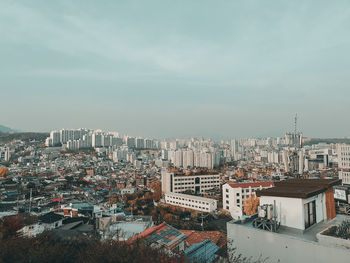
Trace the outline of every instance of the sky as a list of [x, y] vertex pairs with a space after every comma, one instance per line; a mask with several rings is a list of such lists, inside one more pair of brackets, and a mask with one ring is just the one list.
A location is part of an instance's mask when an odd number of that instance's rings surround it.
[[247, 137], [282, 136], [285, 132], [293, 130], [294, 114], [298, 114], [298, 129], [310, 137], [350, 137], [350, 2], [346, 0], [327, 1], [319, 0], [268, 0], [260, 1], [242, 0], [212, 1], [200, 0], [166, 1], [103, 0], [99, 1], [83, 0], [66, 1], [28, 0], [0, 0], [0, 124], [24, 131], [49, 131], [54, 129], [82, 127], [115, 131], [125, 134], [157, 138], [200, 136], [225, 139]]

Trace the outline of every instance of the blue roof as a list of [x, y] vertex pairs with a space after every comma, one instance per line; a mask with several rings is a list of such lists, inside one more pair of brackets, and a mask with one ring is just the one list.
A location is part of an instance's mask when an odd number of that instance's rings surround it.
[[180, 241], [184, 240], [187, 236], [175, 228], [170, 225], [166, 224], [163, 224], [165, 225], [155, 231], [149, 235], [146, 239], [149, 243], [153, 243], [155, 242], [159, 243], [160, 242], [163, 244], [167, 244], [173, 242], [174, 239], [179, 238], [178, 240]]
[[84, 203], [74, 203], [72, 204], [72, 208], [77, 209], [93, 209], [94, 205], [90, 203], [86, 203], [88, 202]]
[[5, 192], [4, 195], [9, 196], [15, 196], [21, 194], [19, 192], [15, 191], [7, 191], [9, 192]]
[[214, 261], [214, 260], [219, 256], [215, 254], [219, 249], [220, 248], [209, 239], [207, 239], [199, 243], [197, 243], [193, 245], [184, 251], [185, 255], [190, 262], [203, 262], [210, 263]]

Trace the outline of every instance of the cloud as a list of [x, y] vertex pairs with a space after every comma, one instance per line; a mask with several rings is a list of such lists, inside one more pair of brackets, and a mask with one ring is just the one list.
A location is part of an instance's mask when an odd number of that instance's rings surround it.
[[[349, 94], [348, 84], [350, 80], [350, 57], [349, 46], [350, 6], [347, 1], [339, 1], [335, 4], [325, 1], [292, 2], [288, 1], [271, 2], [239, 1], [213, 3], [209, 1], [149, 1], [145, 2], [121, 1], [97, 3], [93, 1], [5, 1], [0, 1], [0, 57], [0, 87], [8, 107], [23, 108], [15, 97], [19, 94], [30, 97], [28, 113], [36, 120], [35, 126], [53, 125], [55, 120], [42, 122], [36, 115], [40, 106], [47, 107], [42, 101], [59, 98], [67, 112], [75, 112], [74, 103], [93, 105], [97, 116], [107, 116], [98, 120], [109, 126], [111, 117], [122, 120], [124, 125], [139, 129], [134, 123], [144, 123], [144, 118], [138, 112], [154, 118], [165, 118], [165, 122], [155, 123], [148, 131], [171, 133], [180, 128], [176, 125], [186, 119], [186, 128], [196, 133], [204, 128], [207, 120], [214, 122], [207, 134], [217, 133], [230, 134], [233, 131], [220, 131], [221, 127], [233, 130], [237, 129], [235, 125], [227, 125], [227, 120], [234, 119], [243, 124], [246, 120], [259, 122], [262, 133], [276, 127], [275, 123], [284, 123], [285, 115], [293, 115], [295, 111], [302, 111], [309, 121], [323, 122], [321, 118], [315, 118], [316, 113], [325, 116], [345, 116], [349, 109], [346, 99]], [[126, 111], [123, 116], [130, 114], [134, 118], [115, 116], [115, 107], [132, 108], [136, 114]], [[21, 127], [22, 118], [7, 110], [8, 119], [13, 119], [14, 127]], [[255, 125], [241, 125], [238, 133], [248, 134]], [[276, 120], [260, 122], [260, 114], [273, 116]], [[77, 111], [72, 122], [78, 121], [83, 112]], [[49, 116], [42, 116], [46, 121], [56, 115], [54, 110]], [[319, 132], [310, 125], [309, 132]], [[58, 121], [64, 126], [64, 118], [59, 117]], [[157, 111], [165, 112], [162, 116]]]

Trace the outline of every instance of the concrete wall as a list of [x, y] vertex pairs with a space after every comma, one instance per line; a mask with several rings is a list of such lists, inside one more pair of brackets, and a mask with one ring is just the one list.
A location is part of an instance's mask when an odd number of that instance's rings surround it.
[[305, 228], [303, 212], [304, 210], [302, 202], [302, 199], [294, 198], [279, 197], [267, 196], [260, 196], [260, 205], [269, 204], [274, 204], [274, 200], [276, 201], [277, 211], [277, 219], [281, 224], [282, 226], [286, 226], [297, 229], [304, 230]]
[[275, 262], [288, 263], [302, 262], [313, 263], [346, 262], [350, 262], [350, 250], [348, 249], [331, 246], [327, 246], [320, 244], [317, 242], [308, 241], [285, 235], [266, 231], [238, 224], [233, 224], [229, 222], [227, 225], [228, 248], [231, 252], [233, 248], [236, 248], [236, 254], [241, 254], [246, 257], [254, 259], [263, 258], [267, 258], [266, 263], [271, 263]]
[[[325, 231], [321, 231], [323, 232], [317, 234], [316, 236], [319, 243], [324, 245], [327, 246], [340, 246], [345, 248], [350, 249], [350, 240], [348, 240], [331, 236], [326, 235], [322, 234]], [[332, 227], [334, 227], [335, 226], [330, 226], [328, 229]]]
[[165, 203], [172, 205], [204, 212], [212, 212], [216, 210], [217, 208], [217, 200], [206, 198], [175, 193], [166, 193], [165, 196]]
[[[239, 202], [240, 207], [237, 206], [237, 198], [239, 199], [241, 198], [241, 189], [240, 187], [239, 190], [240, 195], [237, 197], [236, 194], [237, 191], [228, 184], [224, 184], [222, 188], [223, 202], [223, 209], [230, 212], [231, 216], [235, 219], [242, 217], [243, 213], [241, 204]], [[228, 204], [226, 203], [227, 200], [230, 203]], [[226, 195], [230, 196], [227, 199]], [[230, 209], [225, 208], [228, 206], [229, 208]], [[226, 191], [227, 189], [228, 191], [228, 192]]]
[[171, 182], [170, 180], [171, 178], [170, 173], [167, 173], [167, 172], [165, 169], [161, 171], [161, 176], [162, 192], [164, 193], [171, 192], [170, 186]]
[[316, 222], [318, 223], [323, 221], [327, 219], [325, 203], [325, 195], [326, 194], [322, 193], [318, 195], [311, 197], [307, 199], [291, 198], [284, 197], [262, 196], [260, 198], [260, 205], [267, 204], [274, 204], [274, 200], [276, 201], [277, 211], [277, 220], [280, 221], [281, 225], [301, 230], [305, 230], [305, 223], [304, 204], [311, 202], [315, 200], [316, 206]]

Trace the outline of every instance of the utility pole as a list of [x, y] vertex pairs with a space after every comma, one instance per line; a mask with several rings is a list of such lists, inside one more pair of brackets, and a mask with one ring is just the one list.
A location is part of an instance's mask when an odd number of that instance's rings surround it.
[[32, 188], [30, 188], [30, 203], [29, 212], [31, 212], [32, 196]]

